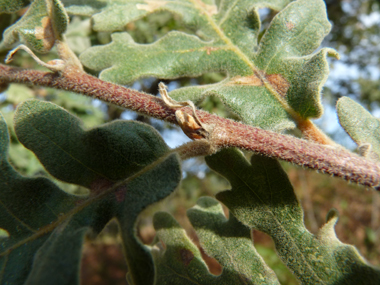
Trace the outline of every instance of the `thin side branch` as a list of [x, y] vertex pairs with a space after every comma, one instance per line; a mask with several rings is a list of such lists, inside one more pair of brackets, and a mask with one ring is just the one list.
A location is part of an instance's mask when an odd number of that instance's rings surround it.
[[[379, 189], [380, 183], [380, 165], [371, 160], [359, 156], [346, 150], [337, 147], [325, 146], [293, 137], [249, 126], [202, 111], [196, 110], [196, 116], [212, 130], [208, 138], [209, 148], [205, 144], [205, 140], [200, 140], [199, 149], [197, 152], [198, 143], [194, 142], [185, 147], [189, 154], [200, 155], [204, 149], [208, 149], [210, 153], [225, 147], [236, 147], [283, 160], [305, 167], [317, 170], [349, 181]], [[145, 115], [177, 124], [175, 113], [176, 109], [170, 108], [163, 100], [145, 93], [123, 87], [112, 83], [106, 82], [77, 70], [68, 71], [63, 74], [21, 69], [15, 67], [0, 65], [0, 86], [4, 86], [9, 83], [20, 83], [29, 85], [50, 87], [82, 94], [138, 112]], [[184, 107], [179, 110], [191, 115], [193, 110], [189, 107]]]

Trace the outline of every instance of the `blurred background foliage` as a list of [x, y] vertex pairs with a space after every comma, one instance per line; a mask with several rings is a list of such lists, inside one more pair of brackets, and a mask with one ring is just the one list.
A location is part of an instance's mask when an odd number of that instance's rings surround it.
[[[335, 104], [339, 97], [347, 96], [361, 103], [376, 116], [380, 117], [380, 3], [376, 0], [325, 0], [329, 18], [333, 26], [332, 31], [322, 45], [334, 48], [340, 53], [341, 61], [330, 60], [331, 73], [324, 89], [325, 116], [316, 122], [339, 143], [350, 148], [355, 147], [337, 123]], [[329, 209], [333, 207], [339, 210], [341, 217], [336, 227], [337, 236], [343, 242], [355, 245], [364, 256], [374, 265], [380, 266], [380, 199], [379, 194], [355, 185], [349, 185], [345, 182], [288, 164], [283, 163], [305, 212], [305, 222], [309, 230], [315, 234], [323, 223]], [[37, 87], [28, 87], [12, 83], [7, 90], [4, 85], [0, 87], [0, 109], [6, 119], [11, 132], [10, 162], [22, 173], [29, 176], [40, 175], [49, 176], [32, 152], [24, 148], [17, 140], [12, 128], [13, 113], [19, 103], [30, 98], [51, 101], [63, 107], [82, 119], [87, 128], [118, 119], [130, 119], [142, 121], [152, 125], [160, 131], [169, 146], [175, 147], [189, 140], [178, 128], [156, 120], [144, 117], [129, 111], [72, 93]], [[144, 243], [151, 243], [155, 234], [152, 225], [152, 213], [158, 210], [168, 210], [187, 231], [190, 237], [199, 245], [198, 239], [186, 216], [186, 210], [194, 205], [199, 196], [210, 195], [229, 188], [228, 182], [209, 170], [202, 159], [191, 159], [183, 163], [183, 181], [180, 188], [168, 199], [146, 210], [139, 222], [139, 236]], [[127, 269], [122, 254], [117, 224], [111, 222], [99, 237], [88, 237], [83, 250], [82, 271], [82, 284], [126, 284], [125, 275]], [[158, 12], [124, 27], [138, 43], [152, 43], [173, 29], [191, 33], [195, 32], [183, 27], [179, 19], [166, 12]], [[106, 44], [111, 41], [110, 33], [92, 31], [89, 18], [72, 17], [66, 36], [69, 44], [75, 53], [79, 54], [92, 45]], [[255, 245], [269, 266], [275, 270], [282, 284], [297, 284], [293, 276], [276, 256], [271, 239], [263, 233], [255, 231], [253, 234]], [[184, 78], [166, 83], [170, 90], [181, 86], [214, 83], [224, 79], [224, 74], [209, 73], [198, 78]], [[207, 98], [199, 107], [222, 116], [237, 119], [215, 98]], [[130, 87], [154, 94], [158, 93], [157, 86], [160, 81], [152, 77], [135, 83]], [[2, 14], [0, 18], [0, 38], [5, 28], [19, 19], [26, 11], [27, 7], [13, 14]], [[19, 52], [13, 64], [27, 68], [42, 69], [25, 53]], [[261, 37], [276, 13], [267, 9], [261, 9], [262, 26]], [[204, 255], [212, 273], [217, 274], [221, 273], [221, 267], [215, 260]], [[63, 183], [53, 179], [61, 187], [72, 193], [82, 193], [83, 189], [77, 186]], [[47, 61], [57, 57], [54, 51], [46, 55], [40, 55], [42, 60]], [[1, 51], [0, 60], [4, 60], [7, 51]]]

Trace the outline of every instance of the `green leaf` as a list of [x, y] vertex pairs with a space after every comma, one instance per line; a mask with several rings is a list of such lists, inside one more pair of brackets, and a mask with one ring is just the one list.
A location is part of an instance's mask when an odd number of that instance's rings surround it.
[[26, 0], [0, 0], [0, 14], [5, 13], [13, 13], [18, 11], [24, 7], [29, 4], [30, 1]]
[[37, 100], [28, 100], [18, 106], [15, 116], [15, 130], [19, 140], [26, 147], [34, 152], [45, 167], [52, 175], [59, 179], [70, 183], [74, 183], [95, 190], [98, 184], [111, 184], [124, 179], [140, 170], [165, 154], [169, 149], [154, 128], [141, 123], [130, 121], [115, 121], [87, 131], [83, 130], [80, 120], [60, 107], [54, 104]]
[[69, 26], [68, 27], [66, 35], [66, 40], [71, 50], [78, 54], [91, 47], [91, 41], [89, 36], [91, 32], [91, 27], [90, 20], [82, 20], [78, 17], [74, 17], [71, 21]]
[[50, 9], [49, 15], [50, 19], [51, 20], [55, 35], [58, 39], [60, 39], [62, 34], [66, 32], [69, 21], [69, 18], [65, 11], [65, 9], [63, 5], [60, 0], [45, 0], [47, 4], [48, 9]]
[[[35, 252], [44, 244], [49, 237], [49, 233], [48, 228], [50, 224], [55, 222], [59, 217], [73, 208], [75, 204], [83, 200], [83, 197], [72, 196], [62, 191], [49, 180], [41, 177], [35, 178], [29, 178], [22, 176], [15, 171], [7, 161], [7, 154], [9, 141], [9, 137], [6, 124], [0, 113], [0, 223], [0, 227], [5, 233], [0, 241], [0, 283], [5, 284], [22, 284], [27, 277], [32, 266]], [[66, 250], [72, 267], [80, 264], [74, 258], [74, 250], [71, 246], [72, 239], [67, 239]], [[49, 271], [59, 269], [50, 264]], [[38, 262], [34, 267], [39, 268]], [[63, 228], [60, 231], [66, 233]], [[55, 280], [53, 275], [51, 281]]]
[[25, 44], [35, 51], [45, 53], [51, 50], [57, 39], [61, 39], [62, 34], [66, 31], [68, 23], [68, 17], [63, 6], [62, 5], [59, 0], [35, 0], [30, 6], [28, 10], [20, 20], [5, 30], [2, 41], [0, 44], [0, 50], [13, 47], [16, 43], [21, 42]]
[[[54, 104], [35, 100], [31, 100], [20, 105], [16, 112], [15, 119], [16, 133], [21, 141], [35, 153], [50, 173], [65, 181], [80, 184], [92, 190], [90, 197], [76, 197], [63, 192], [47, 179], [38, 178], [55, 189], [48, 190], [44, 185], [31, 185], [29, 180], [20, 186], [23, 177], [8, 181], [12, 177], [5, 171], [0, 172], [0, 179], [7, 179], [0, 187], [0, 200], [6, 208], [1, 210], [0, 228], [9, 232], [10, 238], [6, 238], [2, 245], [4, 252], [0, 253], [1, 272], [6, 272], [6, 278], [16, 274], [11, 270], [19, 269], [20, 256], [25, 256], [26, 264], [20, 278], [32, 284], [46, 284], [48, 280], [70, 280], [69, 284], [77, 284], [77, 277], [81, 246], [84, 234], [90, 229], [98, 233], [111, 218], [116, 217], [120, 225], [130, 277], [135, 284], [153, 284], [154, 268], [150, 250], [139, 241], [135, 234], [136, 221], [140, 212], [148, 206], [166, 197], [176, 189], [181, 177], [180, 165], [178, 155], [169, 153], [167, 146], [152, 127], [140, 123], [119, 121], [101, 126], [86, 132], [81, 128], [81, 121]], [[6, 185], [10, 189], [4, 192], [2, 185]], [[63, 266], [68, 267], [63, 270], [57, 270]], [[19, 194], [26, 202], [20, 201]], [[67, 197], [73, 197], [69, 202]], [[8, 141], [2, 145], [7, 146]], [[37, 252], [33, 262], [33, 256]]]
[[155, 214], [153, 221], [157, 236], [163, 245], [157, 244], [152, 250], [156, 272], [155, 280], [154, 284], [160, 285], [163, 284], [213, 284], [216, 277], [209, 273], [207, 266], [202, 258], [199, 250], [187, 236], [185, 232], [170, 214], [163, 212], [159, 212]]
[[187, 215], [197, 233], [202, 247], [208, 255], [214, 257], [223, 267], [223, 272], [217, 279], [214, 284], [220, 284], [219, 282], [226, 284], [280, 284], [276, 276], [272, 270], [267, 266], [257, 252], [253, 245], [249, 228], [241, 224], [232, 214], [227, 221], [221, 205], [214, 199], [207, 197], [202, 197], [197, 201], [197, 205], [188, 211]]
[[[259, 43], [258, 37], [260, 26], [258, 8], [266, 6], [275, 9], [282, 9], [290, 1], [220, 1], [217, 9], [206, 1], [126, 1], [124, 5], [131, 5], [131, 9], [125, 9], [131, 14], [123, 15], [124, 25], [140, 17], [141, 9], [146, 14], [159, 10], [168, 10], [180, 16], [186, 24], [198, 32], [196, 36], [178, 32], [171, 32], [152, 44], [138, 44], [126, 33], [114, 33], [110, 44], [91, 48], [82, 53], [80, 58], [84, 65], [95, 71], [100, 71], [100, 78], [122, 84], [128, 84], [140, 78], [149, 76], [170, 79], [187, 76], [193, 77], [210, 72], [221, 72], [226, 74], [227, 78], [219, 83], [197, 87], [181, 88], [171, 92], [170, 96], [177, 100], [187, 100], [200, 101], [206, 96], [217, 96], [246, 123], [277, 131], [294, 128], [296, 122], [321, 116], [323, 110], [320, 100], [320, 91], [328, 75], [327, 54], [337, 56], [336, 52], [330, 49], [323, 49], [312, 55], [329, 31], [331, 26], [326, 16], [325, 3], [321, 0], [313, 1], [299, 0], [290, 4], [275, 17]], [[98, 22], [105, 26], [108, 22], [103, 19]], [[109, 7], [93, 17], [104, 14]]]
[[362, 155], [376, 160], [380, 160], [380, 120], [374, 117], [364, 108], [359, 104], [347, 97], [341, 97], [337, 103], [337, 111], [339, 119], [341, 125], [350, 136], [357, 144]]
[[[105, 46], [93, 47], [81, 54], [80, 59], [85, 63], [88, 68], [96, 70], [102, 70], [100, 77], [105, 80], [126, 84], [132, 83], [143, 76], [149, 76], [171, 78], [182, 76], [198, 76], [205, 72], [205, 67], [203, 63], [206, 63], [210, 71], [223, 71], [226, 65], [233, 62], [234, 74], [248, 73], [250, 71], [235, 54], [222, 46], [207, 56], [207, 51], [212, 50], [212, 46], [195, 36], [174, 31], [153, 44], [136, 44], [128, 33], [114, 33], [112, 36], [112, 42]], [[197, 60], [193, 59], [197, 56]], [[224, 59], [222, 62], [220, 58]]]
[[268, 268], [253, 246], [249, 228], [244, 226], [232, 216], [227, 220], [219, 203], [210, 197], [203, 197], [198, 200], [197, 205], [188, 211], [188, 216], [197, 233], [203, 248], [207, 254], [217, 259], [223, 267], [222, 275], [216, 276], [210, 274], [196, 246], [190, 241], [185, 232], [170, 214], [162, 212], [154, 215], [154, 226], [162, 245], [158, 244], [153, 250], [156, 269], [156, 275], [155, 284], [276, 284], [280, 284], [272, 270]]
[[144, 17], [158, 10], [165, 10], [171, 12], [180, 16], [187, 25], [198, 29], [205, 25], [207, 16], [202, 13], [199, 13], [199, 9], [197, 7], [204, 9], [211, 15], [216, 13], [217, 7], [209, 0], [199, 0], [195, 1], [185, 0], [171, 0], [167, 1], [159, 0], [150, 1], [142, 0], [127, 0], [103, 1], [99, 0], [91, 1], [84, 0], [80, 1], [67, 0], [63, 0], [68, 13], [76, 15], [81, 15], [92, 16], [92, 20], [94, 24], [93, 28], [97, 31], [111, 31], [122, 30], [128, 23]]
[[34, 93], [31, 89], [24, 85], [18, 84], [10, 84], [9, 88], [6, 90], [7, 100], [7, 101], [15, 106], [24, 101], [28, 99], [34, 98]]
[[107, 6], [112, 4], [115, 1], [109, 2], [111, 1], [97, 0], [61, 0], [61, 1], [64, 5], [67, 13], [73, 15], [86, 16], [90, 16], [94, 14], [99, 13], [102, 9], [106, 9]]
[[[223, 103], [246, 123], [255, 126], [275, 131], [281, 131], [294, 128], [295, 125], [290, 116], [276, 98], [268, 94], [268, 90], [263, 86], [253, 88], [244, 84], [241, 85], [233, 83], [232, 84], [230, 79], [225, 80], [215, 84], [181, 88], [170, 92], [170, 96], [180, 101], [189, 99], [196, 102], [200, 102], [205, 96], [216, 96], [220, 98]], [[244, 79], [237, 77], [240, 80], [244, 81]]]
[[117, 217], [120, 225], [129, 272], [129, 274], [135, 285], [153, 284], [154, 278], [154, 267], [150, 248], [142, 244], [135, 235], [135, 226], [139, 213], [148, 206], [170, 195], [177, 187], [181, 179], [180, 159], [177, 154], [172, 154], [162, 161], [153, 168], [142, 175], [134, 179], [124, 188], [119, 191], [120, 196], [126, 200], [118, 212]]
[[335, 235], [334, 226], [337, 221], [336, 212], [332, 211], [328, 217], [327, 222], [321, 229], [317, 235], [313, 235], [305, 228], [303, 220], [303, 212], [297, 200], [292, 187], [285, 173], [281, 168], [278, 162], [269, 158], [258, 156], [252, 156], [251, 165], [241, 153], [233, 149], [228, 149], [205, 159], [209, 166], [229, 180], [232, 186], [232, 190], [222, 192], [217, 195], [217, 199], [226, 205], [237, 219], [247, 226], [264, 232], [271, 236], [274, 241], [278, 255], [299, 280], [303, 284], [376, 284], [380, 282], [380, 270], [367, 264], [354, 247], [340, 242]]
[[85, 227], [78, 228], [78, 224], [77, 221], [71, 221], [68, 225], [64, 224], [58, 226], [40, 248], [35, 255], [33, 265], [25, 284], [51, 284], [54, 279], [54, 284], [79, 284], [79, 276], [78, 267], [81, 261], [82, 246], [84, 237], [89, 228]]

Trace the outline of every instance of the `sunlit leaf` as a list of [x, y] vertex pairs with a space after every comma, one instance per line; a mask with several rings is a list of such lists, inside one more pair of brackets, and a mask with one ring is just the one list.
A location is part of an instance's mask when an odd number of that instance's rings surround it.
[[[321, 89], [328, 75], [327, 54], [338, 56], [335, 51], [325, 48], [313, 54], [329, 31], [331, 26], [326, 16], [325, 3], [321, 0], [313, 1], [299, 0], [287, 5], [290, 1], [220, 1], [217, 8], [212, 2], [204, 1], [125, 1], [116, 2], [121, 12], [117, 15], [123, 18], [123, 25], [135, 20], [141, 16], [160, 10], [166, 10], [179, 15], [185, 24], [196, 31], [196, 36], [173, 31], [152, 44], [138, 44], [126, 33], [114, 33], [109, 44], [88, 49], [80, 57], [84, 65], [95, 71], [100, 71], [100, 78], [122, 84], [129, 84], [142, 77], [153, 77], [170, 79], [187, 76], [195, 77], [208, 72], [221, 72], [227, 75], [226, 79], [216, 84], [193, 87], [181, 88], [170, 93], [174, 99], [200, 101], [206, 96], [217, 96], [246, 123], [277, 131], [294, 128], [296, 123], [309, 118], [319, 117], [323, 112], [320, 100]], [[261, 27], [257, 8], [266, 6], [277, 10], [285, 7], [273, 20], [269, 28], [259, 42], [257, 38]], [[112, 10], [108, 4], [92, 17], [103, 27], [115, 20], [104, 16]], [[121, 10], [121, 5], [129, 5], [130, 9]], [[122, 28], [119, 26], [107, 29], [113, 30]]]
[[338, 219], [336, 211], [331, 211], [327, 218], [327, 222], [316, 235], [311, 234], [304, 225], [302, 209], [297, 200], [286, 174], [282, 169], [277, 161], [267, 157], [253, 156], [250, 164], [238, 150], [228, 149], [210, 157], [206, 158], [208, 165], [230, 181], [232, 189], [218, 194], [217, 199], [227, 206], [238, 220], [249, 227], [262, 231], [271, 236], [275, 244], [278, 255], [287, 266], [303, 284], [376, 284], [380, 282], [380, 270], [369, 265], [353, 246], [341, 243], [335, 235], [334, 226]]
[[206, 197], [198, 199], [197, 205], [188, 211], [188, 216], [200, 240], [202, 247], [208, 255], [216, 258], [224, 268], [222, 272], [218, 277], [210, 274], [196, 246], [190, 241], [185, 232], [173, 218], [168, 213], [157, 213], [154, 218], [154, 225], [161, 243], [153, 250], [156, 269], [156, 275], [155, 284], [254, 284], [279, 284], [274, 272], [268, 268], [253, 246], [249, 228], [243, 225], [232, 216], [228, 220], [224, 215], [221, 205], [214, 199]]
[[[60, 38], [62, 34], [66, 31], [68, 23], [68, 17], [63, 6], [62, 5], [59, 0], [51, 0], [47, 1], [43, 0], [35, 0], [20, 20], [5, 30], [2, 41], [0, 44], [0, 50], [13, 47], [15, 44], [20, 42], [25, 44], [35, 51], [45, 53], [51, 50], [55, 43], [55, 40]], [[49, 4], [51, 7], [51, 13], [47, 12], [49, 11]]]
[[188, 215], [189, 219], [197, 233], [202, 247], [208, 255], [213, 257], [223, 266], [223, 272], [215, 283], [219, 285], [219, 281], [225, 284], [279, 284], [276, 276], [272, 270], [265, 264], [253, 245], [250, 229], [241, 224], [232, 214], [228, 220], [225, 216], [221, 204], [209, 197], [202, 197], [197, 202], [196, 206], [188, 210]]
[[21, 9], [27, 5], [30, 1], [28, 0], [0, 0], [0, 14], [3, 13], [11, 13], [19, 11]]
[[340, 123], [345, 130], [357, 144], [362, 155], [376, 160], [380, 160], [380, 121], [372, 115], [360, 105], [348, 97], [341, 97], [337, 103], [337, 110]]

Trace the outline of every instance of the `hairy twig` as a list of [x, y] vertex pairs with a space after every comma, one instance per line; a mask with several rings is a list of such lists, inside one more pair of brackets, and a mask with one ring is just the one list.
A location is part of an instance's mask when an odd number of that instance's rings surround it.
[[[206, 155], [226, 147], [236, 147], [283, 160], [305, 167], [313, 169], [357, 183], [378, 189], [380, 185], [380, 165], [371, 160], [361, 157], [342, 148], [322, 145], [293, 137], [249, 126], [202, 111], [197, 110], [196, 114], [203, 124], [208, 126], [209, 136], [205, 139], [199, 140], [199, 144], [195, 141], [182, 148], [190, 155], [185, 156]], [[175, 113], [178, 109], [174, 109], [167, 105], [162, 99], [108, 82], [104, 81], [84, 73], [78, 69], [70, 69], [63, 73], [53, 73], [22, 69], [10, 66], [0, 65], [0, 86], [13, 82], [30, 85], [50, 87], [82, 94], [138, 112], [145, 115], [167, 121], [174, 124], [178, 124]], [[181, 111], [191, 115], [193, 111], [190, 107], [182, 107]], [[207, 140], [210, 147], [205, 146]]]

